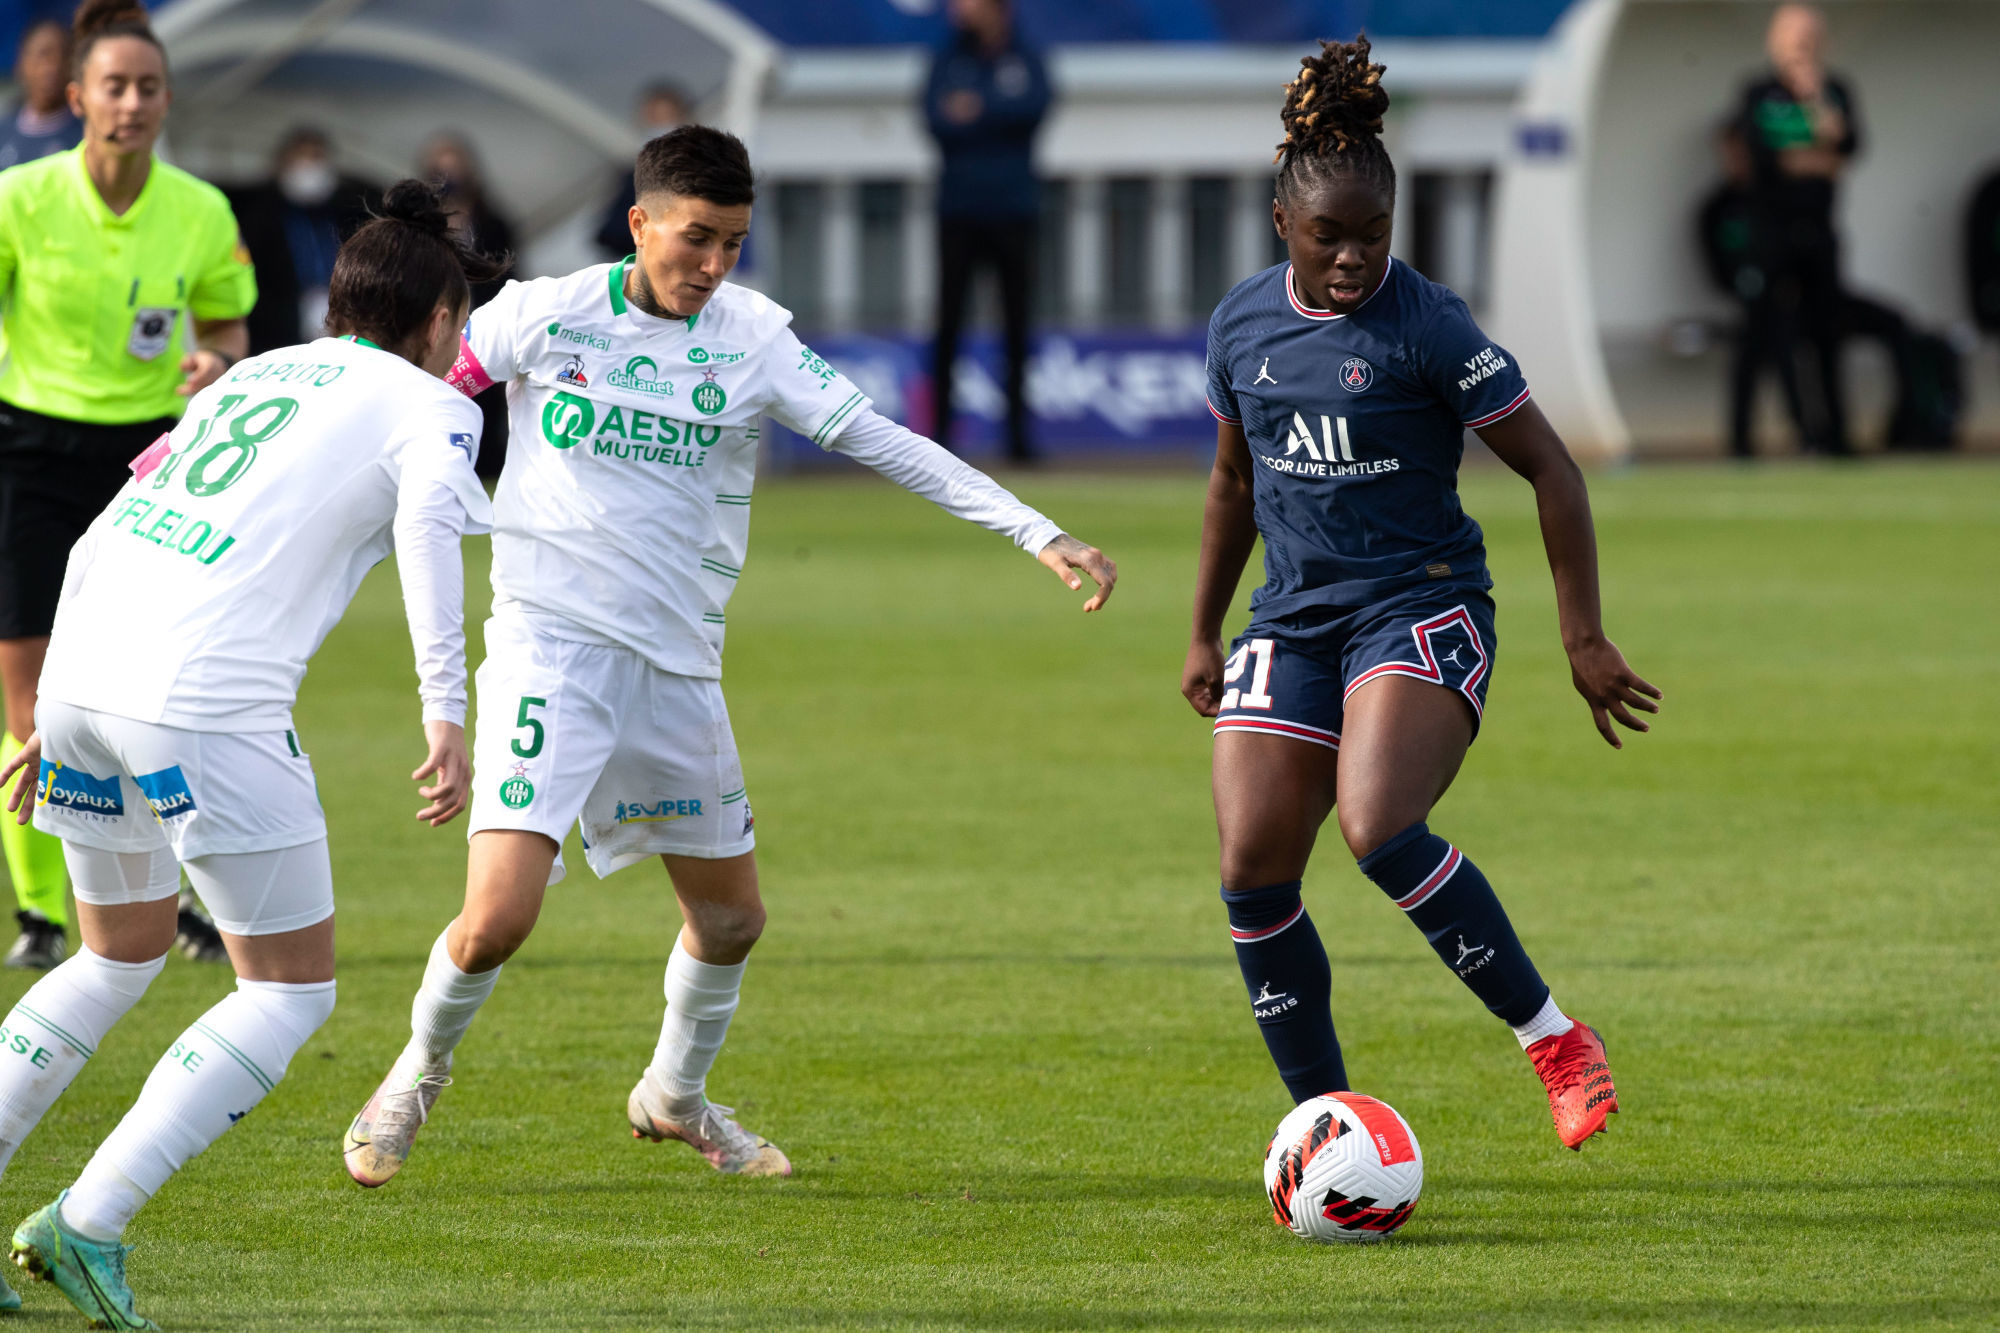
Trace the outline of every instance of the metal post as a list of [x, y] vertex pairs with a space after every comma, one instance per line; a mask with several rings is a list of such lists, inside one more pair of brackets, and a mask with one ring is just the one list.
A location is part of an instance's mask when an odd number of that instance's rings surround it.
[[1187, 182], [1183, 177], [1167, 176], [1156, 179], [1151, 192], [1149, 302], [1151, 323], [1162, 329], [1179, 327], [1186, 321], [1189, 279], [1189, 212]]
[[1071, 187], [1070, 240], [1070, 282], [1071, 320], [1077, 326], [1088, 327], [1100, 320], [1104, 299], [1107, 228], [1104, 181], [1100, 178], [1080, 176], [1073, 179]]

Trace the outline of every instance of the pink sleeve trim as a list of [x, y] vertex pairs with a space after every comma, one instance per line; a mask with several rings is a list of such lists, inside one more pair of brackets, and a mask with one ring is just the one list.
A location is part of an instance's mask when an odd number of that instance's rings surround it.
[[1205, 398], [1205, 404], [1216, 419], [1224, 424], [1241, 425], [1241, 419], [1228, 417], [1215, 408], [1213, 404]]
[[466, 340], [462, 337], [458, 355], [446, 378], [446, 382], [469, 398], [498, 382], [489, 376]]
[[1507, 416], [1516, 410], [1530, 398], [1530, 390], [1524, 387], [1520, 394], [1504, 407], [1492, 413], [1464, 423], [1466, 428], [1477, 429], [1495, 422]]

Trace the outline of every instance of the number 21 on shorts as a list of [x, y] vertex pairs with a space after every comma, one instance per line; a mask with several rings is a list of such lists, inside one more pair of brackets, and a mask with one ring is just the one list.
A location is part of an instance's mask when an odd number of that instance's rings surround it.
[[[1274, 641], [1270, 639], [1255, 639], [1246, 643], [1230, 656], [1225, 665], [1224, 683], [1229, 686], [1220, 702], [1220, 710], [1243, 708], [1269, 710], [1274, 704], [1268, 692], [1274, 652]], [[1249, 688], [1240, 688], [1236, 685], [1247, 669], [1251, 671]]]

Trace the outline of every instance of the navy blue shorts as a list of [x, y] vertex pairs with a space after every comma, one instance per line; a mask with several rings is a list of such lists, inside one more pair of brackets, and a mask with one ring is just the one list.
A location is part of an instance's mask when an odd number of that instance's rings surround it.
[[1492, 600], [1472, 587], [1417, 587], [1367, 607], [1333, 615], [1309, 628], [1253, 624], [1233, 642], [1225, 671], [1225, 690], [1214, 731], [1239, 731], [1288, 736], [1338, 750], [1346, 697], [1367, 681], [1389, 674], [1406, 675], [1457, 691], [1470, 703], [1476, 737], [1497, 646]]

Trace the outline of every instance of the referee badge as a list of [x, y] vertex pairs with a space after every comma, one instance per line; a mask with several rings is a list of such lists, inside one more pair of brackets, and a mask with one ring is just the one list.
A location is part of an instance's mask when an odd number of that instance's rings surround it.
[[1371, 365], [1364, 359], [1359, 357], [1351, 357], [1342, 364], [1340, 374], [1341, 385], [1349, 392], [1360, 392], [1372, 385], [1373, 373]]
[[141, 360], [151, 361], [165, 351], [171, 340], [178, 311], [170, 307], [143, 307], [136, 310], [128, 341], [128, 353]]

